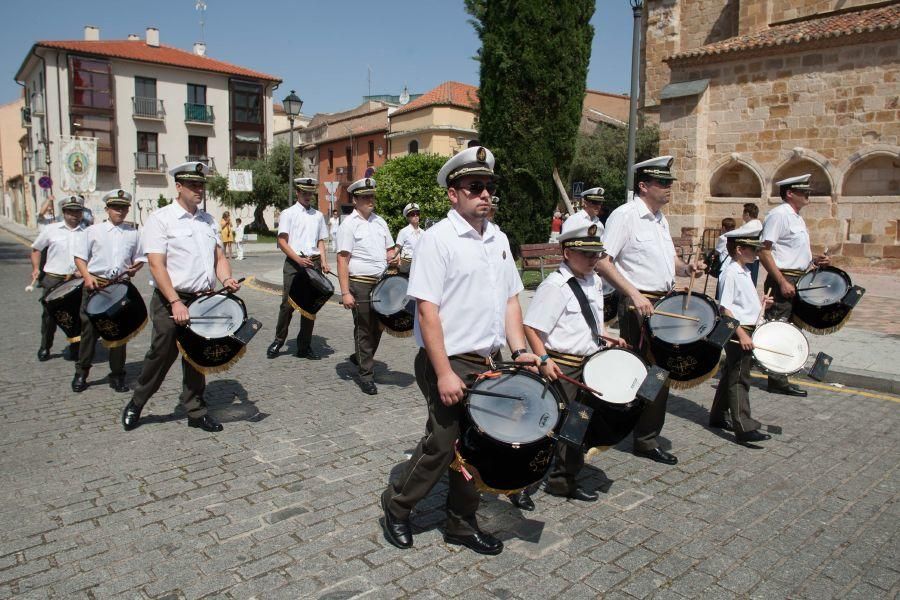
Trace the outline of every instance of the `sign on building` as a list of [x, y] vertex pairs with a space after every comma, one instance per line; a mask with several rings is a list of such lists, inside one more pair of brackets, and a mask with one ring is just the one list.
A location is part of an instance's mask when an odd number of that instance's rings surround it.
[[230, 170], [228, 174], [228, 190], [238, 192], [249, 192], [253, 191], [252, 172], [251, 170]]

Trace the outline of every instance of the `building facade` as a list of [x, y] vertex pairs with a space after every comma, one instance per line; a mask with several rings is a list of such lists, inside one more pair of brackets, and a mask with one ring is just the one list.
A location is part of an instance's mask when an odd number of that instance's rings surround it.
[[388, 153], [391, 158], [417, 152], [440, 154], [450, 156], [465, 148], [469, 140], [477, 139], [478, 135], [476, 124], [479, 105], [476, 86], [450, 81], [442, 84], [391, 112], [389, 116]]
[[810, 206], [803, 211], [815, 250], [829, 249], [840, 263], [900, 267], [900, 98], [900, 6], [895, 2], [867, 2], [860, 0], [649, 0], [645, 3], [642, 114], [660, 125], [660, 153], [675, 155], [678, 180], [668, 212], [674, 231], [697, 240], [705, 228], [716, 228], [723, 216], [740, 217], [742, 203], [757, 202], [763, 214], [781, 203], [775, 181], [809, 171], [815, 192]]
[[[166, 174], [169, 167], [191, 160], [206, 162], [215, 171], [224, 173], [239, 159], [261, 157], [272, 144], [273, 126], [272, 92], [281, 79], [207, 57], [204, 44], [196, 44], [191, 52], [160, 44], [159, 31], [148, 27], [144, 40], [133, 34], [126, 40], [102, 41], [98, 28], [86, 27], [84, 40], [35, 42], [15, 77], [24, 87], [31, 118], [26, 151], [34, 157], [25, 178], [35, 181], [42, 175], [49, 175], [54, 183], [52, 190], [35, 190], [35, 200], [39, 205], [50, 192], [59, 197], [67, 192], [58, 188], [60, 177], [59, 151], [61, 135], [92, 137], [98, 140], [96, 191], [86, 195], [86, 204], [95, 211], [101, 209], [100, 198], [105, 191], [118, 187], [131, 190], [136, 200], [131, 217], [140, 224], [162, 199], [172, 200], [175, 195], [174, 181]], [[212, 198], [206, 207], [217, 216], [224, 209]]]
[[37, 208], [30, 202], [26, 202], [27, 194], [31, 189], [26, 189], [23, 174], [25, 165], [23, 145], [27, 143], [26, 137], [27, 131], [26, 126], [30, 121], [30, 115], [25, 109], [24, 96], [15, 101], [0, 106], [0, 180], [2, 192], [2, 202], [0, 208], [1, 215], [20, 223], [34, 223]]

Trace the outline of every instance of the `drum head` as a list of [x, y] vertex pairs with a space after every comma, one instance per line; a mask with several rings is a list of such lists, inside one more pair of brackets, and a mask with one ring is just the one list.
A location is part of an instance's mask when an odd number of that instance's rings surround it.
[[802, 369], [808, 359], [809, 351], [808, 341], [800, 329], [789, 323], [777, 321], [771, 321], [763, 324], [756, 328], [752, 336], [752, 340], [755, 347], [753, 351], [754, 357], [761, 367], [772, 373], [781, 374], [793, 374]]
[[[468, 397], [468, 412], [476, 426], [493, 439], [508, 443], [526, 444], [545, 438], [557, 425], [559, 418], [558, 400], [550, 388], [545, 388], [544, 381], [540, 378], [519, 372], [506, 372], [497, 377], [480, 380], [471, 386], [472, 391]], [[477, 394], [478, 390], [500, 393], [515, 396], [520, 399], [494, 397]]]
[[188, 307], [191, 322], [189, 328], [198, 335], [210, 339], [225, 337], [231, 335], [240, 328], [247, 316], [243, 304], [235, 298], [225, 295], [218, 295], [200, 298], [192, 302]]
[[89, 297], [87, 305], [85, 309], [88, 315], [94, 315], [106, 313], [110, 308], [119, 303], [126, 298], [129, 289], [127, 284], [119, 283], [115, 283], [102, 288], [95, 292]]
[[655, 337], [670, 344], [677, 345], [692, 343], [705, 338], [714, 329], [718, 315], [718, 309], [711, 299], [701, 294], [692, 294], [688, 302], [687, 309], [683, 308], [685, 293], [680, 292], [662, 299], [654, 305], [654, 310], [699, 318], [699, 321], [689, 320], [655, 314], [650, 317], [649, 324], [650, 329]]
[[598, 352], [589, 358], [584, 365], [582, 378], [585, 384], [601, 393], [603, 402], [622, 405], [635, 401], [637, 392], [647, 375], [647, 368], [643, 360], [631, 351], [617, 348], [609, 348]]
[[839, 303], [844, 297], [850, 288], [851, 284], [848, 276], [843, 271], [832, 268], [823, 268], [818, 270], [811, 271], [803, 275], [797, 282], [797, 294], [802, 301], [817, 307], [827, 306]]
[[404, 311], [407, 307], [411, 299], [407, 296], [408, 280], [406, 277], [398, 276], [388, 276], [381, 280], [373, 289], [371, 295], [374, 310], [379, 314], [389, 316]]
[[79, 278], [75, 278], [58, 285], [48, 293], [45, 299], [48, 303], [66, 296], [76, 290], [81, 288], [83, 284], [83, 279]]

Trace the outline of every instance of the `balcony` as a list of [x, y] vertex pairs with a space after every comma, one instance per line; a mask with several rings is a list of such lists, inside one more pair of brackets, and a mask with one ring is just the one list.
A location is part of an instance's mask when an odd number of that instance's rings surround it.
[[47, 172], [46, 154], [42, 147], [33, 151], [33, 161], [32, 165], [34, 173]]
[[203, 155], [188, 155], [184, 158], [186, 162], [200, 162], [206, 165], [209, 169], [211, 173], [215, 173], [216, 171], [215, 163], [213, 158]]
[[214, 110], [213, 106], [200, 104], [185, 103], [185, 122], [188, 123], [209, 125], [213, 125], [215, 121]]
[[42, 93], [34, 92], [31, 98], [31, 113], [34, 115], [44, 115], [44, 101]]
[[30, 174], [34, 172], [33, 167], [33, 161], [32, 157], [25, 155], [22, 160], [22, 166], [23, 174]]
[[155, 98], [136, 97], [132, 97], [133, 107], [133, 118], [138, 119], [155, 120], [160, 121], [164, 120], [165, 112], [163, 100]]
[[20, 109], [21, 115], [21, 126], [24, 128], [30, 128], [32, 124], [31, 114], [31, 109], [28, 107], [23, 107]]
[[166, 159], [164, 154], [144, 152], [135, 152], [135, 174], [165, 174], [167, 167]]

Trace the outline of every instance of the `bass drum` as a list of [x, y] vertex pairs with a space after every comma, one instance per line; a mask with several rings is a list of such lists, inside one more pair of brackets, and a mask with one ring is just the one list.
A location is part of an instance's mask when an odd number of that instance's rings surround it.
[[[478, 490], [501, 494], [515, 493], [542, 479], [549, 470], [557, 441], [553, 437], [561, 422], [564, 405], [554, 386], [549, 386], [544, 378], [512, 367], [482, 374], [470, 389], [461, 421], [456, 457], [452, 467], [473, 478]], [[479, 392], [504, 394], [515, 398], [489, 396]]]
[[79, 342], [81, 334], [81, 320], [80, 313], [82, 300], [83, 278], [74, 278], [59, 284], [52, 288], [41, 301], [55, 322], [63, 331], [70, 343]]
[[636, 396], [648, 373], [647, 366], [642, 358], [630, 350], [619, 348], [602, 349], [585, 360], [582, 372], [583, 383], [601, 393], [602, 398], [584, 390], [580, 392], [581, 402], [593, 408], [593, 414], [584, 438], [584, 448], [613, 446], [626, 437], [633, 430], [644, 403]]
[[183, 356], [195, 369], [205, 374], [220, 372], [228, 369], [244, 355], [247, 344], [261, 327], [260, 322], [248, 318], [246, 308], [242, 300], [233, 294], [218, 294], [220, 295], [200, 296], [188, 302], [187, 307], [190, 317], [190, 324], [178, 328], [176, 335], [178, 347]]
[[148, 317], [147, 307], [137, 288], [130, 282], [112, 283], [96, 290], [88, 298], [85, 312], [101, 339], [102, 344], [108, 348], [112, 348], [124, 345], [141, 331], [147, 323]]
[[851, 311], [865, 290], [853, 286], [849, 274], [835, 267], [827, 266], [812, 270], [800, 277], [796, 284], [797, 292], [793, 302], [792, 321], [798, 326], [814, 334], [823, 335], [840, 330], [849, 318]]
[[617, 290], [603, 279], [601, 291], [603, 295], [603, 302], [604, 322], [608, 325], [617, 318], [619, 302], [619, 296]]
[[790, 323], [778, 321], [771, 321], [758, 326], [752, 334], [752, 340], [754, 345], [753, 356], [759, 366], [765, 371], [772, 374], [791, 375], [798, 372], [805, 366], [809, 353], [809, 343], [801, 330]]
[[404, 275], [395, 274], [383, 277], [372, 289], [370, 296], [370, 300], [379, 320], [387, 333], [396, 337], [410, 337], [414, 326], [414, 316], [416, 308], [415, 300], [407, 296], [408, 284], [408, 278]]
[[300, 267], [293, 279], [288, 296], [288, 300], [291, 306], [305, 317], [315, 321], [316, 315], [333, 295], [334, 287], [330, 279], [317, 269], [305, 267]]

